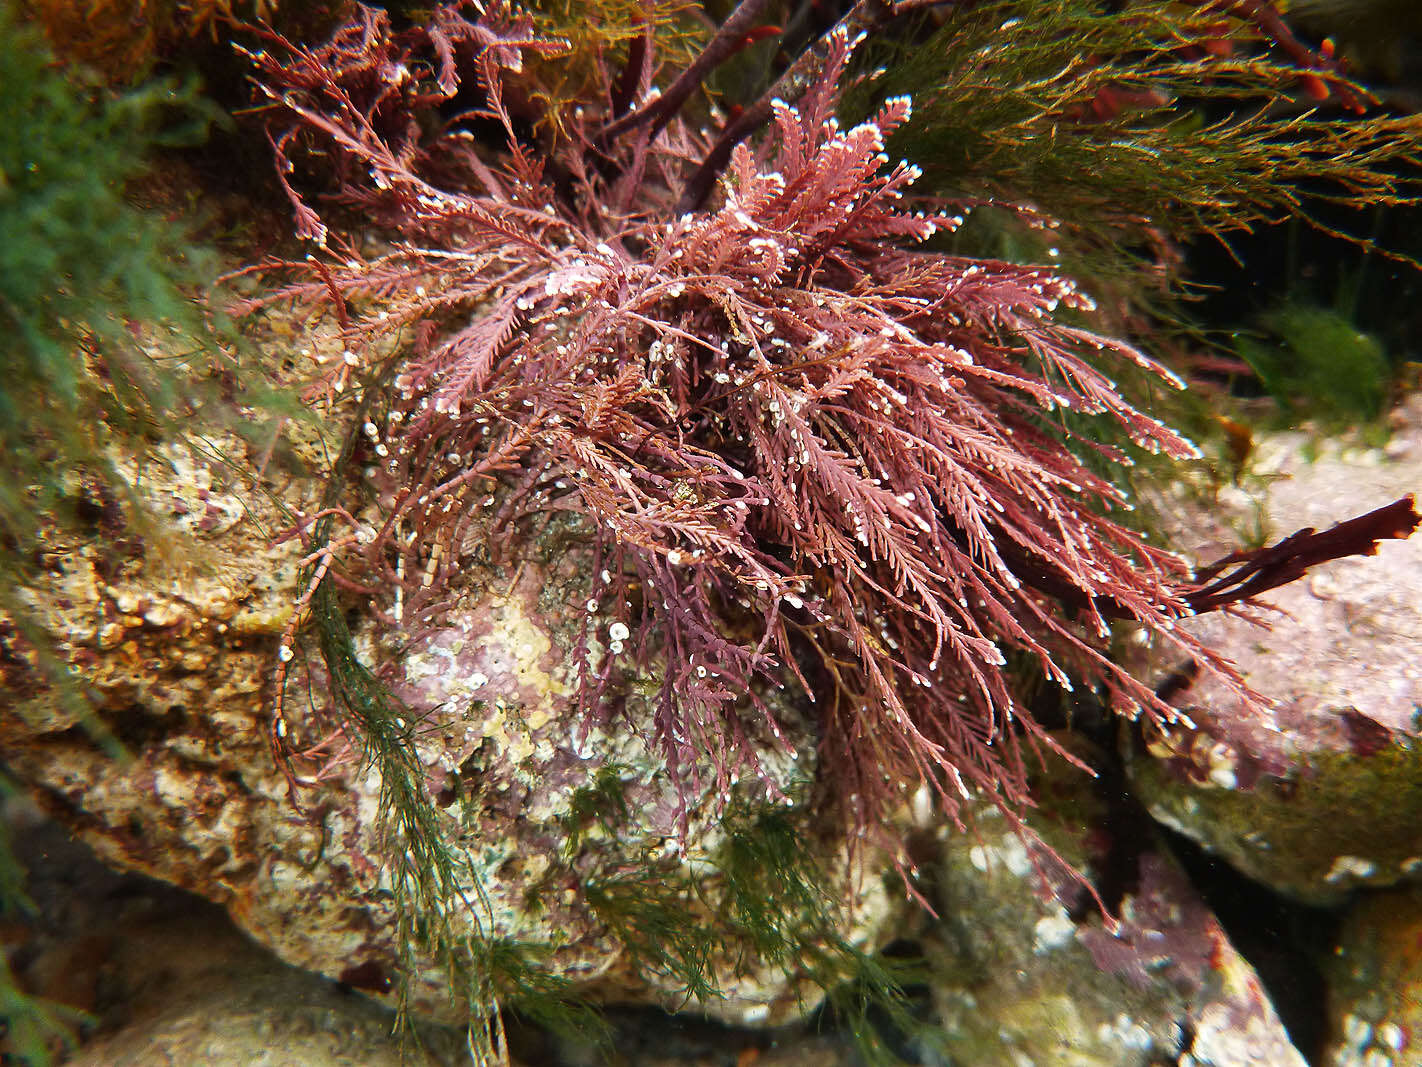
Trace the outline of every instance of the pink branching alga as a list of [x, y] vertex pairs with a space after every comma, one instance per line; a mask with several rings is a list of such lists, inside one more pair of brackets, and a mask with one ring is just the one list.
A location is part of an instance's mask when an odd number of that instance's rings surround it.
[[[550, 150], [530, 146], [506, 101], [526, 98], [521, 53], [554, 50], [508, 9], [493, 4], [475, 19], [448, 5], [423, 26], [395, 33], [383, 11], [369, 10], [314, 49], [271, 35], [252, 59], [298, 233], [318, 244], [300, 279], [261, 299], [335, 308], [347, 353], [313, 388], [328, 399], [357, 382], [381, 382], [363, 429], [381, 467], [380, 522], [339, 532], [311, 558], [366, 591], [388, 620], [412, 629], [437, 622], [452, 578], [477, 553], [495, 553], [545, 517], [568, 512], [586, 524], [593, 563], [580, 651], [582, 711], [597, 715], [630, 670], [659, 676], [655, 742], [677, 782], [720, 791], [757, 766], [750, 738], [782, 734], [765, 696], [769, 687], [800, 686], [819, 719], [821, 780], [843, 816], [871, 828], [907, 791], [928, 784], [951, 816], [976, 788], [1013, 810], [1027, 803], [1028, 750], [1054, 744], [1011, 691], [1006, 653], [1026, 654], [1057, 686], [1094, 685], [1122, 712], [1168, 721], [1176, 712], [1105, 654], [1111, 619], [1126, 619], [1245, 689], [1228, 664], [1176, 628], [1196, 591], [1181, 561], [1112, 517], [1130, 505], [1074, 453], [1126, 459], [1104, 445], [1069, 436], [1052, 414], [1062, 408], [1118, 423], [1144, 449], [1189, 458], [1192, 444], [1126, 401], [1100, 367], [1128, 363], [1178, 387], [1179, 381], [1131, 346], [1080, 327], [1091, 300], [1052, 269], [945, 255], [924, 242], [962, 221], [955, 205], [909, 199], [917, 169], [885, 155], [885, 136], [910, 115], [910, 99], [891, 99], [867, 122], [842, 129], [833, 112], [853, 42], [832, 33], [819, 75], [798, 101], [778, 101], [758, 147], [736, 147], [707, 208], [678, 213], [685, 182], [714, 146], [679, 116], [636, 125], [612, 102], [585, 102]], [[286, 178], [294, 160], [319, 159], [336, 187], [331, 201], [363, 215], [390, 243], [371, 257], [329, 236], [320, 215]], [[644, 65], [638, 98], [651, 100], [653, 69]]]

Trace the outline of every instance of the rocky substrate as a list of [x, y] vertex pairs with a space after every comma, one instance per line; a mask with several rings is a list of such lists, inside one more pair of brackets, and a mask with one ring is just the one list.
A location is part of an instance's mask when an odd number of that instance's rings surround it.
[[[1272, 706], [1245, 714], [1206, 679], [1177, 697], [1191, 724], [1165, 733], [1134, 728], [1063, 740], [1100, 778], [1061, 765], [1041, 772], [1027, 837], [988, 805], [962, 830], [938, 822], [928, 806], [905, 815], [930, 912], [903, 903], [903, 884], [861, 868], [838, 934], [849, 944], [923, 957], [911, 990], [912, 1026], [899, 1019], [884, 1040], [922, 1064], [1363, 1065], [1422, 1064], [1418, 1025], [1422, 783], [1414, 717], [1422, 703], [1422, 540], [1383, 544], [1377, 558], [1340, 560], [1270, 597], [1281, 610], [1264, 630], [1236, 618], [1200, 618], [1197, 631], [1234, 658]], [[299, 542], [272, 543], [271, 533], [315, 506], [320, 482], [290, 470], [255, 488], [201, 455], [174, 447], [143, 478], [152, 513], [138, 549], [105, 533], [49, 550], [52, 586], [36, 605], [85, 681], [97, 718], [87, 725], [23, 655], [6, 659], [0, 732], [7, 768], [60, 824], [115, 869], [156, 877], [221, 907], [241, 934], [194, 905], [113, 911], [99, 941], [88, 939], [101, 905], [49, 911], [50, 934], [10, 930], [5, 941], [20, 978], [34, 990], [97, 1014], [97, 1027], [76, 1063], [136, 1063], [155, 1050], [204, 1049], [192, 1063], [386, 1063], [390, 1001], [402, 959], [378, 772], [332, 723], [317, 659], [296, 658], [287, 720], [296, 793], [272, 754], [272, 676], [279, 640], [301, 591]], [[814, 739], [806, 717], [784, 706], [781, 721], [801, 724], [786, 746], [755, 737], [768, 778], [792, 803], [768, 799], [764, 780], [692, 796], [685, 820], [632, 691], [622, 721], [586, 724], [574, 716], [572, 640], [585, 612], [585, 562], [566, 540], [532, 546], [518, 564], [474, 573], [442, 626], [414, 635], [362, 624], [355, 645], [417, 717], [416, 752], [473, 905], [455, 918], [466, 932], [530, 947], [582, 995], [617, 1008], [614, 1041], [625, 1064], [853, 1063], [847, 1039], [813, 1033], [820, 993], [797, 971], [728, 953], [711, 965], [723, 995], [688, 1003], [675, 977], [630, 954], [580, 896], [586, 882], [625, 860], [661, 857], [660, 873], [713, 871], [724, 810], [786, 810], [810, 832]], [[1253, 494], [1227, 493], [1208, 513], [1172, 503], [1202, 562], [1229, 550], [1237, 529], [1263, 524], [1272, 536], [1330, 523], [1422, 487], [1422, 401], [1399, 410], [1392, 443], [1380, 451], [1325, 444], [1310, 463], [1298, 435], [1260, 441]], [[1222, 897], [1258, 885], [1283, 925], [1327, 915], [1279, 966]], [[459, 1021], [444, 972], [431, 962], [413, 967], [410, 1003], [430, 1020]], [[585, 1042], [514, 1027], [530, 1065], [593, 1063]], [[197, 969], [150, 980], [155, 960], [173, 957]], [[591, 817], [587, 799], [611, 781], [618, 801]], [[1302, 992], [1277, 980], [1291, 968], [1313, 976]], [[127, 753], [117, 760], [96, 741], [107, 731]], [[437, 1028], [424, 1055], [444, 1056]]]
[[[85, 687], [80, 701], [48, 682], [41, 649], [7, 628], [0, 663], [0, 743], [6, 770], [106, 862], [181, 887], [222, 906], [243, 931], [285, 961], [436, 1019], [467, 1019], [471, 997], [443, 956], [465, 942], [496, 946], [513, 982], [550, 980], [591, 1001], [686, 1006], [689, 977], [717, 994], [697, 1006], [724, 1021], [780, 1024], [813, 1009], [821, 992], [802, 973], [729, 942], [717, 952], [714, 914], [726, 903], [714, 872], [732, 811], [744, 828], [769, 815], [810, 839], [815, 747], [809, 719], [771, 691], [761, 698], [776, 710], [778, 737], [749, 723], [744, 741], [759, 770], [731, 784], [691, 774], [678, 785], [651, 739], [657, 678], [634, 673], [608, 698], [617, 715], [595, 722], [577, 712], [578, 641], [616, 643], [588, 597], [590, 559], [576, 531], [555, 523], [536, 533], [505, 563], [466, 567], [437, 619], [406, 629], [393, 593], [357, 612], [351, 654], [389, 696], [390, 733], [406, 739], [411, 790], [426, 797], [424, 854], [449, 857], [442, 943], [422, 947], [409, 926], [419, 874], [401, 879], [388, 860], [413, 846], [408, 825], [398, 825], [378, 756], [330, 698], [326, 667], [314, 637], [287, 650], [282, 643], [308, 583], [309, 542], [279, 533], [323, 506], [324, 470], [351, 423], [351, 409], [339, 405], [322, 419], [288, 425], [277, 457], [233, 435], [170, 444], [142, 461], [115, 456], [138, 490], [142, 508], [112, 507], [88, 535], [53, 533], [41, 556], [48, 582], [33, 595], [34, 613]], [[872, 869], [849, 870], [845, 842], [819, 845], [829, 878], [853, 888], [830, 936], [871, 952], [891, 936], [903, 914]], [[641, 921], [651, 908], [700, 930], [670, 963], [629, 954], [613, 925]], [[319, 358], [340, 350], [333, 336], [299, 334]], [[278, 352], [298, 335], [274, 319], [267, 342]], [[286, 666], [285, 708], [277, 721], [277, 665]], [[859, 849], [855, 863], [877, 862], [870, 850]], [[588, 906], [595, 885], [605, 906]]]

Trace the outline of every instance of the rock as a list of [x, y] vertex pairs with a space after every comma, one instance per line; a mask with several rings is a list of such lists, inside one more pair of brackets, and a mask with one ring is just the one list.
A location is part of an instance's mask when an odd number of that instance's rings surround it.
[[[1351, 557], [1318, 567], [1306, 577], [1263, 598], [1279, 610], [1267, 615], [1267, 629], [1219, 612], [1190, 621], [1189, 630], [1238, 665], [1248, 683], [1270, 706], [1250, 709], [1216, 680], [1205, 678], [1174, 700], [1194, 723], [1148, 737], [1132, 751], [1131, 780], [1157, 819], [1199, 842], [1251, 877], [1296, 898], [1315, 903], [1336, 903], [1353, 887], [1393, 885], [1422, 873], [1422, 843], [1417, 836], [1415, 812], [1422, 809], [1422, 749], [1415, 740], [1422, 693], [1422, 536], [1381, 543], [1375, 557]], [[1309, 526], [1320, 529], [1422, 489], [1422, 396], [1414, 396], [1394, 416], [1395, 435], [1386, 449], [1355, 449], [1338, 442], [1323, 443], [1312, 461], [1305, 459], [1311, 443], [1299, 432], [1261, 440], [1254, 473], [1266, 482], [1255, 496], [1233, 493], [1213, 518], [1181, 503], [1171, 537], [1207, 563], [1238, 547], [1225, 525], [1232, 518], [1241, 529], [1259, 524], [1270, 541]]]
[[[1030, 860], [1034, 852], [1009, 833], [999, 815], [979, 816], [977, 837], [945, 833], [951, 855], [938, 901], [945, 918], [935, 939], [936, 1003], [960, 1009], [938, 1021], [947, 1041], [926, 1049], [925, 1064], [1059, 1063], [1129, 1065], [1193, 1039], [1188, 1051], [1169, 1061], [1184, 1064], [1299, 1064], [1276, 1045], [1279, 1033], [1249, 973], [1163, 857], [1151, 852], [1142, 857], [1140, 890], [1124, 898], [1121, 937], [1109, 935], [1096, 915], [1076, 919], [1046, 895]], [[33, 891], [43, 902], [42, 950], [21, 971], [35, 991], [54, 996], [62, 987], [43, 976], [87, 974], [100, 990], [83, 1002], [100, 1022], [73, 1062], [84, 1067], [117, 1067], [162, 1062], [227, 1065], [450, 1064], [468, 1061], [458, 1033], [425, 1026], [419, 1055], [391, 1033], [392, 1014], [322, 978], [288, 968], [236, 931], [214, 907], [164, 886], [107, 872], [60, 838], [52, 826], [22, 831]], [[785, 1067], [859, 1064], [847, 1036], [801, 1026], [771, 1032], [736, 1029], [648, 1009], [610, 1011], [616, 1061], [635, 1067]], [[1090, 864], [1107, 844], [1091, 782], [1075, 769], [1063, 771], [1046, 790], [1056, 815], [1033, 816], [1054, 847]], [[604, 1059], [586, 1040], [541, 1033], [513, 1033], [514, 1063], [591, 1067]], [[1069, 888], [1054, 860], [1038, 855], [1052, 885]]]
[[423, 1027], [419, 1036], [400, 1037], [393, 1013], [321, 977], [286, 966], [227, 926], [200, 912], [191, 915], [165, 916], [142, 927], [124, 929], [107, 965], [135, 987], [135, 1016], [119, 1033], [90, 1042], [71, 1063], [71, 1067], [145, 1067], [153, 1063], [202, 1064], [212, 1067], [436, 1067], [468, 1061], [460, 1034]]
[[969, 832], [946, 837], [937, 905], [943, 919], [929, 945], [931, 981], [941, 1034], [933, 1063], [1001, 1067], [1048, 1063], [1068, 1067], [1141, 1067], [1162, 1062], [1215, 1067], [1303, 1067], [1304, 1060], [1294, 1048], [1254, 974], [1172, 860], [1157, 844], [1149, 844], [1132, 859], [1134, 884], [1119, 902], [1119, 927], [1114, 931], [1070, 868], [1099, 881], [1106, 850], [1132, 847], [1128, 840], [1114, 840], [1092, 783], [1078, 768], [1058, 767], [1037, 787], [1046, 804], [1026, 819], [1037, 840], [1026, 840], [995, 808], [980, 809]]
[[1366, 894], [1352, 908], [1342, 929], [1330, 969], [1329, 1010], [1332, 1039], [1324, 1063], [1329, 1067], [1415, 1067], [1422, 1064], [1422, 890], [1412, 887]]
[[[149, 510], [120, 553], [103, 536], [45, 547], [49, 584], [35, 594], [35, 609], [75, 669], [94, 705], [91, 720], [46, 686], [33, 651], [18, 643], [0, 659], [0, 739], [9, 769], [110, 864], [180, 885], [226, 908], [242, 929], [287, 961], [391, 1002], [406, 978], [410, 1006], [431, 1017], [462, 1021], [470, 1014], [437, 953], [408, 954], [413, 914], [397, 899], [422, 876], [428, 854], [395, 878], [389, 860], [406, 855], [404, 830], [389, 820], [391, 787], [331, 702], [314, 642], [293, 659], [284, 720], [294, 791], [273, 754], [273, 681], [278, 641], [304, 588], [299, 540], [275, 544], [272, 535], [319, 506], [320, 482], [272, 470], [261, 485], [248, 473], [260, 464], [236, 438], [219, 441], [228, 464], [180, 443], [168, 446], [137, 480]], [[413, 785], [435, 799], [433, 847], [449, 856], [457, 892], [448, 896], [446, 942], [496, 946], [499, 988], [516, 1001], [536, 973], [569, 982], [569, 991], [592, 999], [685, 1005], [685, 973], [629, 955], [585, 892], [590, 885], [615, 881], [627, 923], [657, 878], [687, 886], [696, 871], [703, 885], [664, 905], [715, 941], [715, 853], [725, 839], [724, 810], [787, 812], [806, 823], [815, 744], [809, 722], [770, 693], [788, 740], [749, 734], [764, 772], [725, 790], [704, 779], [680, 796], [650, 743], [655, 679], [633, 677], [617, 718], [589, 724], [577, 714], [575, 638], [585, 614], [587, 557], [574, 533], [558, 527], [507, 568], [469, 566], [445, 616], [415, 636], [361, 609], [354, 653], [404, 702], [417, 770]], [[720, 1018], [774, 1024], [811, 1010], [819, 994], [788, 966], [745, 958], [728, 931], [725, 955], [706, 958], [711, 985], [724, 991], [699, 1003]], [[843, 933], [870, 948], [894, 922], [881, 885], [869, 876]], [[320, 469], [323, 451], [314, 427], [291, 429], [310, 469]], [[616, 801], [591, 814], [588, 799], [611, 789]], [[125, 748], [120, 760], [99, 743], [106, 734]]]

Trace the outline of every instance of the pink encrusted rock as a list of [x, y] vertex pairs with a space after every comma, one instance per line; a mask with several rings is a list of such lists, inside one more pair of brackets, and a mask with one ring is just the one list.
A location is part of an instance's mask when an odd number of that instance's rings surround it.
[[[1147, 737], [1133, 758], [1133, 780], [1155, 817], [1215, 851], [1252, 877], [1294, 896], [1320, 902], [1336, 900], [1354, 886], [1392, 884], [1422, 872], [1414, 815], [1422, 803], [1422, 749], [1416, 743], [1422, 686], [1422, 537], [1380, 543], [1376, 556], [1347, 558], [1318, 567], [1303, 579], [1266, 595], [1265, 627], [1220, 612], [1190, 620], [1189, 630], [1239, 665], [1249, 685], [1269, 702], [1265, 708], [1248, 708], [1222, 685], [1208, 677], [1183, 691], [1174, 701], [1194, 723]], [[1240, 546], [1230, 528], [1256, 529], [1271, 541], [1304, 527], [1323, 528], [1422, 489], [1422, 396], [1413, 396], [1393, 414], [1393, 438], [1381, 450], [1328, 441], [1316, 445], [1301, 432], [1262, 439], [1245, 492], [1229, 491], [1214, 514], [1180, 503], [1171, 535], [1204, 564]]]
[[[1025, 837], [995, 808], [978, 808], [968, 833], [945, 833], [936, 905], [943, 920], [927, 938], [934, 1003], [948, 1061], [983, 1067], [1065, 1063], [1108, 1067], [1145, 1067], [1161, 1063], [1193, 1064], [1197, 1067], [1302, 1067], [1305, 1061], [1292, 1043], [1251, 965], [1238, 953], [1221, 925], [1162, 846], [1114, 836], [1101, 791], [1080, 769], [1056, 762], [1033, 782], [1042, 806], [1025, 817], [1033, 836]], [[1078, 878], [1081, 874], [1099, 885], [1119, 849], [1129, 850], [1130, 882], [1109, 920]], [[1091, 765], [1102, 759], [1068, 738], [1074, 754]]]

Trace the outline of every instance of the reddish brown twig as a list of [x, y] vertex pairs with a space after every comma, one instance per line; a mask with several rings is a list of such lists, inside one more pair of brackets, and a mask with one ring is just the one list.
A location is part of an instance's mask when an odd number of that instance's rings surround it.
[[611, 123], [598, 134], [597, 143], [606, 146], [613, 138], [642, 125], [651, 124], [651, 135], [655, 136], [677, 112], [710, 72], [740, 49], [769, 0], [742, 0], [695, 61], [655, 100]]
[[[1406, 539], [1422, 522], [1410, 495], [1366, 514], [1341, 522], [1321, 533], [1309, 527], [1298, 531], [1272, 546], [1234, 553], [1196, 572], [1197, 587], [1183, 592], [1183, 602], [1193, 613], [1204, 613], [1250, 599], [1303, 577], [1314, 566], [1347, 556], [1375, 554], [1379, 542], [1386, 539]], [[1003, 546], [1002, 554], [1009, 567], [1024, 583], [1075, 611], [1093, 611], [1108, 619], [1134, 618], [1132, 610], [1110, 596], [1087, 597], [1081, 589], [1049, 565], [1030, 558], [1014, 546]]]
[[736, 146], [770, 120], [776, 99], [794, 103], [822, 76], [833, 38], [837, 36], [854, 43], [899, 13], [897, 5], [888, 0], [859, 0], [831, 31], [804, 52], [756, 102], [742, 112], [727, 125], [702, 164], [687, 182], [676, 210], [682, 213], [697, 210], [702, 206]]
[[1233, 553], [1198, 572], [1197, 579], [1208, 584], [1187, 594], [1186, 601], [1196, 612], [1205, 612], [1251, 598], [1294, 581], [1319, 564], [1354, 555], [1374, 555], [1381, 540], [1408, 538], [1422, 521], [1414, 506], [1414, 498], [1409, 495], [1366, 514], [1341, 522], [1320, 533], [1310, 527], [1300, 530], [1274, 545], [1260, 549]]

